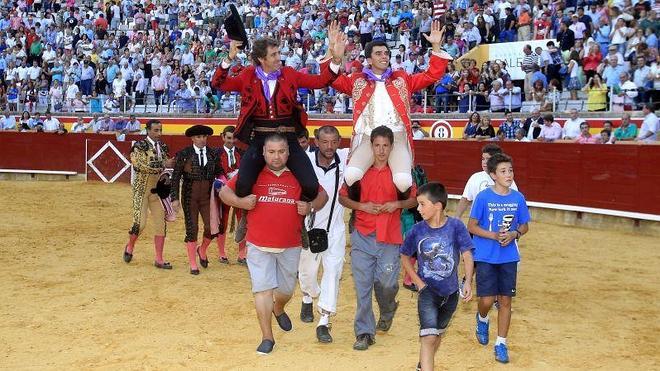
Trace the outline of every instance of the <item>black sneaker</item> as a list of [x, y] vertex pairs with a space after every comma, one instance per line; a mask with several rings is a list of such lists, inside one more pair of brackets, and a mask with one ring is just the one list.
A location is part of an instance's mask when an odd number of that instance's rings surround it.
[[309, 323], [313, 322], [314, 320], [313, 307], [313, 303], [309, 303], [309, 304], [303, 302], [301, 308], [300, 318], [302, 322]]
[[375, 339], [369, 334], [361, 334], [356, 337], [356, 341], [353, 346], [353, 349], [356, 350], [362, 351], [363, 350], [367, 350], [369, 346], [375, 344]]
[[287, 332], [292, 330], [292, 324], [290, 319], [286, 312], [284, 312], [280, 315], [275, 315], [276, 320], [279, 326], [282, 330], [287, 331]]
[[235, 242], [238, 243], [242, 242], [245, 239], [247, 231], [247, 218], [245, 217], [241, 217], [243, 218], [240, 218], [236, 227], [234, 238]]
[[266, 355], [272, 352], [275, 344], [274, 340], [264, 339], [261, 343], [256, 350], [258, 354], [262, 355]]
[[321, 326], [317, 326], [316, 331], [317, 340], [322, 343], [332, 343], [333, 340], [329, 332], [329, 327], [325, 325], [319, 325]]
[[[381, 331], [386, 332], [390, 329], [393, 322], [393, 319], [388, 320], [384, 320], [379, 318], [379, 320], [377, 324], [377, 330]], [[399, 303], [397, 302], [396, 301], [392, 317], [393, 318], [395, 313], [398, 308]]]
[[411, 291], [415, 292], [419, 291], [414, 283], [411, 284], [403, 284], [403, 287]]

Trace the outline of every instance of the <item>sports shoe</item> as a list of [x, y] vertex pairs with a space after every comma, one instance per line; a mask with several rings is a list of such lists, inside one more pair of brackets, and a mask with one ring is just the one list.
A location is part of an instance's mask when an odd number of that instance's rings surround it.
[[361, 334], [356, 337], [356, 341], [353, 346], [353, 349], [362, 351], [363, 350], [367, 350], [369, 346], [375, 344], [375, 339], [369, 334]]
[[275, 315], [276, 320], [279, 326], [282, 330], [287, 331], [287, 332], [292, 330], [292, 324], [290, 319], [286, 312], [283, 312], [283, 313], [279, 315]]
[[482, 345], [487, 345], [489, 341], [489, 323], [487, 322], [483, 322], [479, 320], [479, 314], [477, 311], [476, 318], [476, 335], [478, 342]]
[[303, 302], [301, 308], [300, 318], [302, 322], [309, 323], [313, 322], [314, 320], [313, 308], [313, 304], [311, 303], [308, 304]]
[[494, 346], [494, 351], [496, 360], [502, 363], [508, 363], [509, 361], [508, 350], [506, 344], [502, 343]]
[[244, 258], [239, 258], [238, 257], [237, 262], [239, 265], [247, 266], [247, 260]]
[[396, 302], [395, 305], [392, 315], [392, 319], [388, 320], [384, 320], [380, 318], [379, 319], [376, 326], [377, 330], [381, 331], [386, 332], [390, 329], [393, 322], [393, 318], [395, 313], [398, 308], [399, 304], [400, 303]]
[[325, 325], [321, 325], [317, 326], [316, 331], [317, 340], [322, 343], [331, 343], [333, 340], [329, 332], [329, 327]]
[[256, 350], [258, 354], [262, 355], [266, 355], [272, 352], [275, 344], [274, 340], [264, 339], [261, 343]]
[[235, 232], [234, 239], [236, 243], [240, 243], [241, 242], [245, 239], [247, 231], [247, 218], [244, 217], [239, 219]]

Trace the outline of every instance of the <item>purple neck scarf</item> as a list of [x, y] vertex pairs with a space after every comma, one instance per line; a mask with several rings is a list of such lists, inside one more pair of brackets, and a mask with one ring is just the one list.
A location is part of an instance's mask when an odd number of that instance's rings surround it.
[[384, 72], [380, 78], [376, 76], [372, 70], [368, 68], [363, 68], [363, 72], [367, 77], [369, 80], [374, 81], [384, 82], [391, 76], [392, 72], [391, 68], [389, 68]]
[[281, 74], [281, 70], [279, 70], [266, 74], [259, 65], [255, 70], [258, 78], [262, 81], [263, 91], [266, 98], [269, 103], [271, 99], [271, 94], [269, 86], [268, 81], [277, 80]]

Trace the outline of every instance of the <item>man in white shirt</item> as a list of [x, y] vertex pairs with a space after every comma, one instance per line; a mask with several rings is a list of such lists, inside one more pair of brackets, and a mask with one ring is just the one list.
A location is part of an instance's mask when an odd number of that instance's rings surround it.
[[36, 81], [39, 79], [41, 72], [41, 67], [39, 67], [37, 60], [33, 61], [33, 65], [27, 69], [27, 76], [28, 74], [30, 80], [32, 81]]
[[[456, 208], [456, 218], [460, 219], [478, 193], [490, 186], [494, 186], [494, 181], [488, 173], [486, 165], [489, 159], [495, 154], [502, 153], [502, 149], [497, 144], [489, 143], [482, 148], [482, 157], [481, 161], [482, 171], [474, 173], [467, 182], [462, 196]], [[515, 190], [519, 190], [514, 180], [510, 188]]]
[[50, 112], [46, 112], [46, 118], [43, 122], [44, 132], [57, 132], [60, 128], [60, 123], [58, 119], [57, 118], [53, 118]]
[[658, 131], [660, 128], [660, 123], [657, 116], [655, 115], [654, 111], [653, 103], [646, 103], [643, 108], [643, 112], [645, 116], [640, 129], [639, 134], [636, 140], [637, 141], [653, 142], [658, 140], [657, 135]]
[[578, 138], [581, 133], [580, 129], [580, 125], [586, 121], [578, 117], [578, 113], [577, 109], [573, 108], [570, 112], [570, 117], [564, 124], [562, 135], [562, 139], [569, 140], [573, 140]]
[[569, 29], [573, 31], [575, 35], [575, 40], [580, 40], [584, 39], [584, 34], [586, 30], [586, 27], [584, 23], [579, 21], [579, 18], [577, 14], [573, 14], [572, 17], [572, 23], [569, 27]]
[[404, 69], [403, 65], [401, 61], [402, 59], [401, 55], [396, 55], [395, 60], [391, 65], [392, 71], [402, 70]]
[[613, 97], [614, 103], [622, 104], [625, 111], [630, 111], [634, 109], [635, 99], [639, 94], [638, 87], [634, 82], [629, 79], [630, 75], [626, 72], [624, 72], [619, 75], [620, 79], [620, 91], [617, 96]]
[[8, 111], [5, 111], [3, 115], [0, 118], [0, 131], [12, 130], [16, 130], [16, 121], [14, 116], [10, 115]]
[[[306, 219], [306, 225], [308, 229], [317, 228], [328, 231], [328, 250], [316, 254], [307, 249], [302, 251], [300, 257], [299, 270], [299, 281], [303, 297], [300, 317], [303, 322], [310, 322], [314, 321], [313, 306], [313, 298], [318, 298], [318, 310], [321, 316], [316, 329], [317, 340], [322, 343], [329, 343], [333, 341], [329, 332], [330, 324], [330, 317], [336, 314], [340, 280], [343, 268], [346, 242], [345, 224], [343, 220], [344, 208], [338, 201], [338, 193], [345, 180], [343, 176], [349, 151], [348, 148], [338, 149], [340, 142], [340, 132], [333, 126], [328, 125], [319, 128], [316, 139], [319, 150], [307, 154], [321, 185], [328, 194], [328, 201], [323, 208], [317, 211]], [[324, 264], [320, 287], [317, 278], [320, 264]]]
[[416, 54], [414, 53], [410, 53], [409, 58], [409, 59], [404, 62], [403, 62], [402, 66], [404, 71], [409, 74], [413, 74], [415, 72], [416, 62]]

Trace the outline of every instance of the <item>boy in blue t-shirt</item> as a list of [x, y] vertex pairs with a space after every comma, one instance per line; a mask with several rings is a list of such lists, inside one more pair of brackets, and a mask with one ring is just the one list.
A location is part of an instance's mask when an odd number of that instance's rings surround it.
[[499, 303], [498, 320], [498, 336], [494, 348], [496, 360], [506, 364], [509, 360], [506, 339], [510, 323], [512, 298], [516, 293], [517, 265], [520, 259], [517, 240], [528, 231], [530, 217], [524, 196], [519, 192], [510, 188], [514, 177], [513, 167], [511, 158], [504, 154], [496, 154], [487, 161], [487, 171], [495, 182], [494, 186], [484, 189], [475, 197], [468, 224], [468, 229], [474, 236], [474, 260], [476, 264], [476, 284], [478, 300], [478, 312], [476, 316], [476, 336], [480, 344], [484, 345], [488, 344], [489, 321], [488, 313], [496, 299]]
[[[447, 217], [444, 213], [447, 202], [447, 194], [444, 186], [436, 182], [430, 182], [420, 187], [417, 194], [418, 208], [423, 220], [412, 227], [400, 249], [403, 269], [410, 275], [413, 282], [419, 289], [418, 305], [421, 345], [419, 369], [433, 371], [435, 354], [440, 344], [441, 339], [457, 306], [459, 293], [457, 272], [461, 254], [463, 257], [466, 274], [466, 281], [463, 294], [465, 303], [471, 299], [471, 281], [473, 270], [472, 243], [466, 227], [459, 219]], [[411, 258], [416, 252], [418, 268], [416, 272]]]

